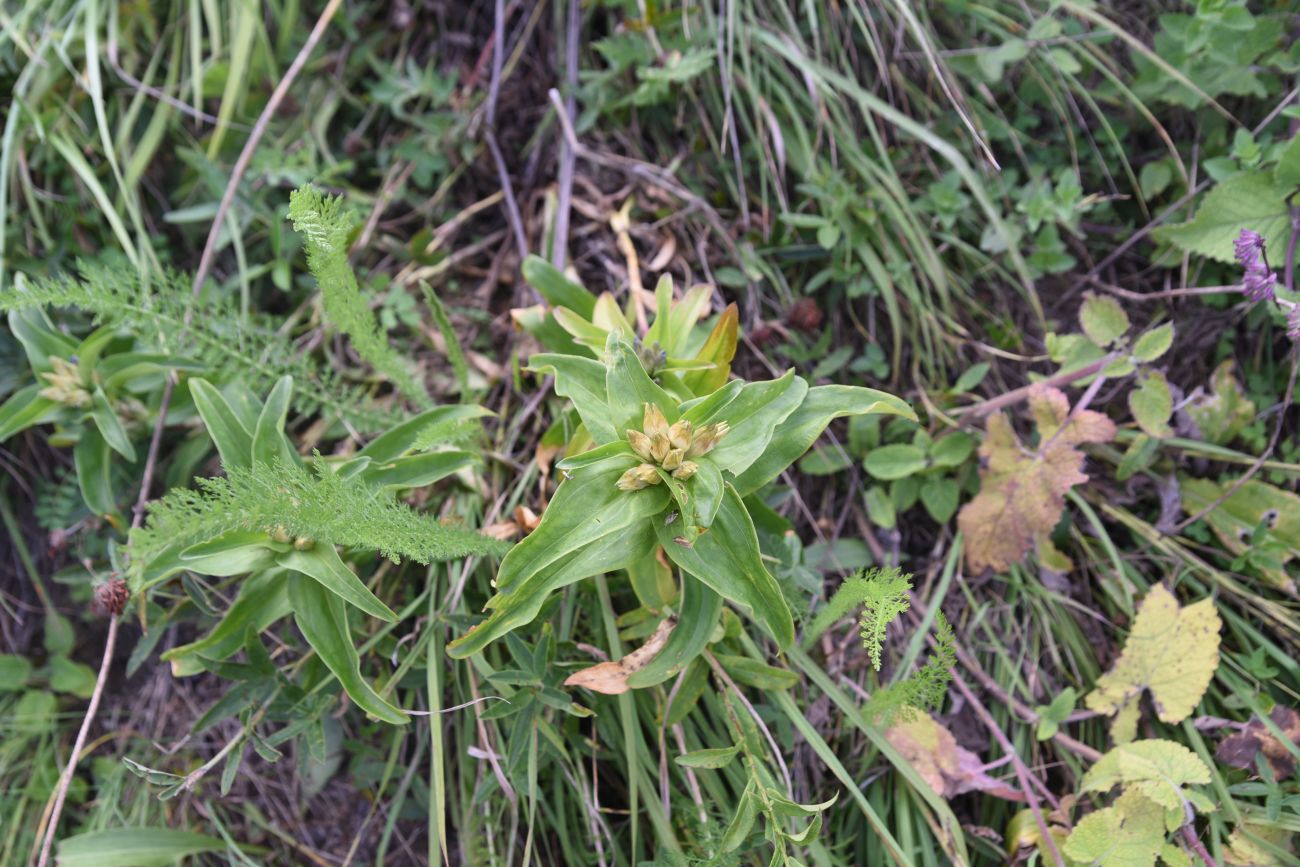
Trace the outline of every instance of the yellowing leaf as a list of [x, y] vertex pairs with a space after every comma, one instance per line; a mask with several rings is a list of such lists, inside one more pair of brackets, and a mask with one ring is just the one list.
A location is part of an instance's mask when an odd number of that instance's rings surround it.
[[1095, 811], [1082, 819], [1066, 841], [1062, 852], [1072, 860], [1086, 864], [1104, 865], [1108, 867], [1152, 867], [1165, 844], [1166, 835], [1163, 809], [1136, 791], [1125, 791], [1112, 806]]
[[575, 672], [564, 681], [564, 686], [580, 686], [602, 694], [616, 695], [627, 692], [630, 688], [627, 682], [628, 677], [648, 664], [661, 650], [676, 626], [676, 618], [665, 618], [647, 641], [643, 645], [617, 661], [607, 661]]
[[[1122, 654], [1111, 670], [1099, 678], [1095, 690], [1085, 698], [1088, 708], [1109, 715], [1123, 714], [1122, 718], [1136, 721], [1136, 705], [1143, 691], [1150, 690], [1160, 720], [1171, 723], [1180, 722], [1191, 714], [1207, 687], [1219, 663], [1219, 632], [1222, 623], [1211, 599], [1207, 599], [1181, 609], [1173, 595], [1161, 585], [1155, 585], [1140, 607]], [[1116, 740], [1125, 740], [1116, 726]]]
[[[1271, 584], [1289, 595], [1295, 595], [1295, 583], [1284, 567], [1300, 552], [1300, 496], [1257, 480], [1249, 480], [1208, 513], [1206, 519], [1223, 545], [1234, 554], [1241, 555], [1254, 548], [1253, 564]], [[1190, 514], [1197, 514], [1219, 500], [1229, 486], [1202, 479], [1184, 479], [1181, 484], [1183, 509]], [[1256, 530], [1262, 524], [1267, 530], [1267, 537], [1257, 538]], [[1273, 557], [1267, 558], [1257, 556], [1263, 553], [1265, 540]]]
[[1081, 307], [1079, 315], [1080, 324], [1084, 332], [1091, 341], [1099, 346], [1106, 347], [1124, 335], [1130, 327], [1129, 319], [1122, 306], [1113, 297], [1087, 292]]
[[1082, 791], [1106, 791], [1117, 785], [1125, 785], [1127, 791], [1137, 791], [1163, 808], [1183, 814], [1190, 797], [1183, 787], [1192, 784], [1209, 784], [1212, 772], [1193, 751], [1179, 744], [1169, 740], [1150, 739], [1121, 745], [1109, 751], [1096, 762], [1083, 778]]
[[916, 713], [910, 720], [895, 724], [885, 731], [885, 737], [915, 768], [921, 777], [941, 796], [948, 798], [967, 792], [978, 790], [1009, 800], [1024, 801], [1024, 794], [985, 774], [984, 764], [977, 755], [959, 746], [951, 733], [928, 714]]
[[1193, 862], [1184, 850], [1170, 843], [1166, 843], [1162, 848], [1160, 854], [1160, 860], [1169, 867], [1192, 867]]
[[1227, 359], [1218, 366], [1210, 377], [1209, 394], [1196, 394], [1185, 408], [1186, 414], [1199, 429], [1201, 438], [1212, 444], [1223, 445], [1234, 439], [1241, 430], [1252, 421], [1256, 413], [1255, 404], [1247, 396], [1234, 375], [1232, 359]]
[[1173, 399], [1165, 376], [1161, 373], [1153, 371], [1141, 379], [1138, 386], [1129, 393], [1128, 403], [1135, 420], [1144, 432], [1153, 438], [1163, 438], [1173, 435], [1168, 423], [1173, 411]]
[[1115, 425], [1104, 415], [1087, 409], [1071, 415], [1067, 397], [1055, 388], [1040, 387], [1030, 396], [1030, 405], [1039, 433], [1038, 451], [1030, 451], [1019, 442], [1006, 417], [1000, 413], [989, 418], [987, 435], [979, 451], [984, 463], [981, 492], [958, 514], [958, 525], [966, 540], [965, 550], [968, 567], [975, 573], [988, 568], [1001, 572], [1022, 559], [1039, 538], [1049, 533], [1060, 519], [1064, 506], [1064, 496], [1073, 486], [1089, 479], [1081, 470], [1086, 456], [1076, 446], [1086, 442], [1107, 442], [1115, 437]]
[[1262, 824], [1239, 824], [1230, 835], [1227, 848], [1224, 853], [1224, 863], [1233, 867], [1280, 867], [1284, 864], [1294, 864], [1294, 859], [1283, 859], [1261, 844], [1262, 841], [1290, 855], [1294, 850], [1294, 835], [1284, 828]]

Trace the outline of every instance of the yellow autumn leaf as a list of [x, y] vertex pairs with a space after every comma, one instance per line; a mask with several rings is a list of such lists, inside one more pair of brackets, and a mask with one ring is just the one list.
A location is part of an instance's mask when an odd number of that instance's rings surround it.
[[1125, 785], [1126, 791], [1135, 790], [1168, 811], [1174, 811], [1181, 821], [1185, 816], [1185, 805], [1199, 801], [1185, 786], [1209, 784], [1211, 780], [1211, 771], [1193, 751], [1173, 741], [1158, 739], [1146, 739], [1118, 746], [1106, 753], [1089, 770], [1082, 780], [1082, 792], [1107, 791], [1117, 785]]
[[1218, 666], [1221, 622], [1212, 600], [1206, 599], [1181, 609], [1174, 596], [1161, 585], [1155, 585], [1141, 604], [1120, 658], [1110, 671], [1100, 677], [1093, 692], [1086, 697], [1086, 707], [1107, 715], [1118, 716], [1112, 732], [1116, 742], [1123, 743], [1133, 739], [1138, 715], [1138, 702], [1144, 690], [1150, 691], [1159, 719], [1168, 723], [1180, 722], [1192, 713], [1208, 686]]
[[1103, 443], [1115, 438], [1116, 427], [1104, 414], [1084, 409], [1071, 415], [1068, 399], [1058, 388], [1040, 387], [1028, 399], [1039, 434], [1037, 450], [1028, 449], [1018, 440], [1007, 417], [999, 412], [989, 418], [986, 437], [979, 451], [982, 461], [980, 493], [960, 510], [957, 523], [965, 539], [965, 554], [970, 571], [980, 572], [987, 568], [1002, 572], [1018, 561], [1056, 526], [1063, 512], [1065, 493], [1089, 477], [1081, 471], [1086, 456], [1076, 447], [1084, 442]]
[[1068, 838], [1062, 850], [1067, 857], [1083, 864], [1096, 864], [1108, 867], [1153, 867], [1166, 841], [1164, 808], [1135, 791], [1126, 791], [1116, 799], [1113, 805], [1090, 813], [1078, 823]]

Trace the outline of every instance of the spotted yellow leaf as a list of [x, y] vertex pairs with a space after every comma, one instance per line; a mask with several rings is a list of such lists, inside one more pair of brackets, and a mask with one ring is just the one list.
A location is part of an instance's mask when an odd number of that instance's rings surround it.
[[1095, 689], [1085, 698], [1088, 708], [1104, 714], [1119, 717], [1114, 734], [1117, 741], [1131, 740], [1137, 716], [1136, 705], [1144, 691], [1150, 691], [1159, 719], [1168, 723], [1180, 722], [1192, 713], [1208, 686], [1219, 663], [1219, 634], [1221, 622], [1212, 600], [1206, 599], [1181, 609], [1173, 595], [1161, 585], [1156, 585], [1141, 604], [1120, 658], [1110, 670], [1099, 678]]

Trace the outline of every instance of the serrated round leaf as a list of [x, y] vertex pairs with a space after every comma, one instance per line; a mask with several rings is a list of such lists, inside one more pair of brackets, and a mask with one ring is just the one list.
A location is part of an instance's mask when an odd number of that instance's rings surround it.
[[1139, 385], [1129, 393], [1128, 403], [1135, 420], [1141, 429], [1148, 435], [1155, 438], [1162, 438], [1171, 436], [1173, 432], [1168, 423], [1173, 411], [1173, 399], [1165, 377], [1161, 374], [1153, 372], [1142, 379]]
[[911, 444], [895, 444], [880, 447], [871, 451], [864, 460], [864, 469], [874, 477], [883, 480], [893, 480], [910, 476], [926, 467], [926, 456], [923, 450]]
[[1139, 336], [1135, 342], [1132, 351], [1133, 357], [1141, 361], [1150, 362], [1157, 360], [1165, 354], [1171, 346], [1174, 335], [1174, 327], [1170, 322], [1148, 331]]
[[1156, 856], [1165, 844], [1164, 816], [1162, 808], [1137, 793], [1125, 792], [1113, 805], [1088, 814], [1075, 827], [1062, 848], [1062, 853], [1077, 862], [1115, 867], [1153, 867]]
[[1129, 318], [1123, 308], [1115, 298], [1091, 293], [1086, 293], [1079, 315], [1080, 324], [1085, 334], [1096, 344], [1103, 347], [1109, 346], [1123, 336], [1128, 330], [1130, 326]]

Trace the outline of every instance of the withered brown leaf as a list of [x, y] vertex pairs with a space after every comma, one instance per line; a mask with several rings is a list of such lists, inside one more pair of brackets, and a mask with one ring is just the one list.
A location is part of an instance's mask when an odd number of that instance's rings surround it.
[[1059, 389], [1041, 386], [1032, 392], [1029, 403], [1040, 437], [1035, 450], [1021, 444], [1004, 413], [989, 417], [986, 437], [978, 452], [983, 460], [980, 493], [960, 510], [957, 523], [964, 537], [967, 566], [974, 573], [989, 568], [1000, 572], [1020, 561], [1036, 542], [1054, 528], [1063, 511], [1065, 493], [1089, 477], [1081, 471], [1086, 455], [1076, 447], [1084, 442], [1101, 443], [1115, 438], [1115, 423], [1099, 412], [1084, 409], [1071, 415], [1068, 399]]

